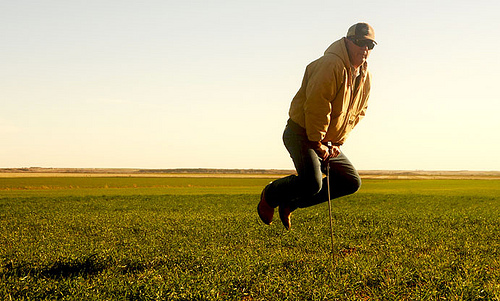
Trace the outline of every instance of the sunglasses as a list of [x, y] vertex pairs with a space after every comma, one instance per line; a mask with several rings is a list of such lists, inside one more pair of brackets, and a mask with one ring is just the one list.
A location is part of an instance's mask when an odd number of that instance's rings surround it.
[[353, 43], [359, 47], [363, 47], [362, 48], [366, 47], [370, 50], [371, 50], [375, 47], [376, 43], [374, 41], [370, 40], [364, 40], [350, 39]]

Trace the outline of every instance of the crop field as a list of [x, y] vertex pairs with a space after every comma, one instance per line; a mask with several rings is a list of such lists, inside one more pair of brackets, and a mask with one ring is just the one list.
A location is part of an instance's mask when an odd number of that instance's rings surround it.
[[333, 201], [335, 240], [332, 255], [327, 203], [293, 212], [292, 231], [285, 231], [278, 218], [269, 227], [261, 223], [256, 213], [260, 191], [271, 179], [259, 178], [51, 177], [2, 177], [0, 181], [0, 300], [500, 300], [500, 180], [364, 180], [361, 190], [356, 194]]

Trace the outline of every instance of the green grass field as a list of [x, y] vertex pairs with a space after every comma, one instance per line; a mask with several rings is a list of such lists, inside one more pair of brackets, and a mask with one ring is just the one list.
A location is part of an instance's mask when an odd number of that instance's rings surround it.
[[334, 201], [335, 254], [332, 259], [327, 203], [294, 212], [291, 231], [285, 231], [278, 218], [271, 226], [263, 225], [255, 212], [261, 188], [271, 179], [211, 178], [0, 178], [0, 300], [500, 300], [500, 180], [365, 180], [362, 189], [354, 195]]

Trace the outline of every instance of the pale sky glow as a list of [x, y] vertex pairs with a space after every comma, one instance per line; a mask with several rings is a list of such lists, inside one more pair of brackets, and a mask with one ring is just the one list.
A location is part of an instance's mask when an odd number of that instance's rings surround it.
[[77, 1], [2, 1], [0, 5], [0, 99], [2, 106], [0, 113], [0, 167], [175, 168], [294, 168], [281, 140], [291, 99], [299, 88], [306, 65], [320, 56], [331, 43], [344, 36], [349, 26], [362, 20], [374, 26], [378, 44], [369, 58], [369, 66], [373, 74], [372, 92], [366, 117], [351, 134], [342, 149], [358, 169], [457, 170], [500, 170], [500, 131], [499, 58], [500, 3], [493, 0], [463, 1], [363, 1], [353, 2], [284, 0], [130, 1], [105, 0]]

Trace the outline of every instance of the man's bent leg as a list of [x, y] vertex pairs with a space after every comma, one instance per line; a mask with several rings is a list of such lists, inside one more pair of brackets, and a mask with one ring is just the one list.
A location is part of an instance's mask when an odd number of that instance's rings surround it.
[[[297, 198], [309, 198], [321, 191], [323, 184], [322, 180], [321, 163], [315, 151], [307, 146], [307, 137], [297, 133], [287, 126], [284, 133], [283, 138], [286, 147], [294, 163], [298, 175], [291, 175], [272, 182], [269, 186], [266, 193], [270, 205], [276, 207], [282, 205], [290, 205], [291, 201]], [[297, 207], [291, 206], [292, 211]]]
[[[331, 199], [337, 198], [354, 193], [361, 187], [361, 179], [357, 171], [347, 157], [342, 152], [339, 156], [330, 159], [330, 175]], [[327, 182], [326, 176], [323, 180], [323, 187], [320, 192], [311, 197], [301, 197], [296, 199], [292, 202], [296, 208], [303, 208], [308, 207], [328, 201]]]

